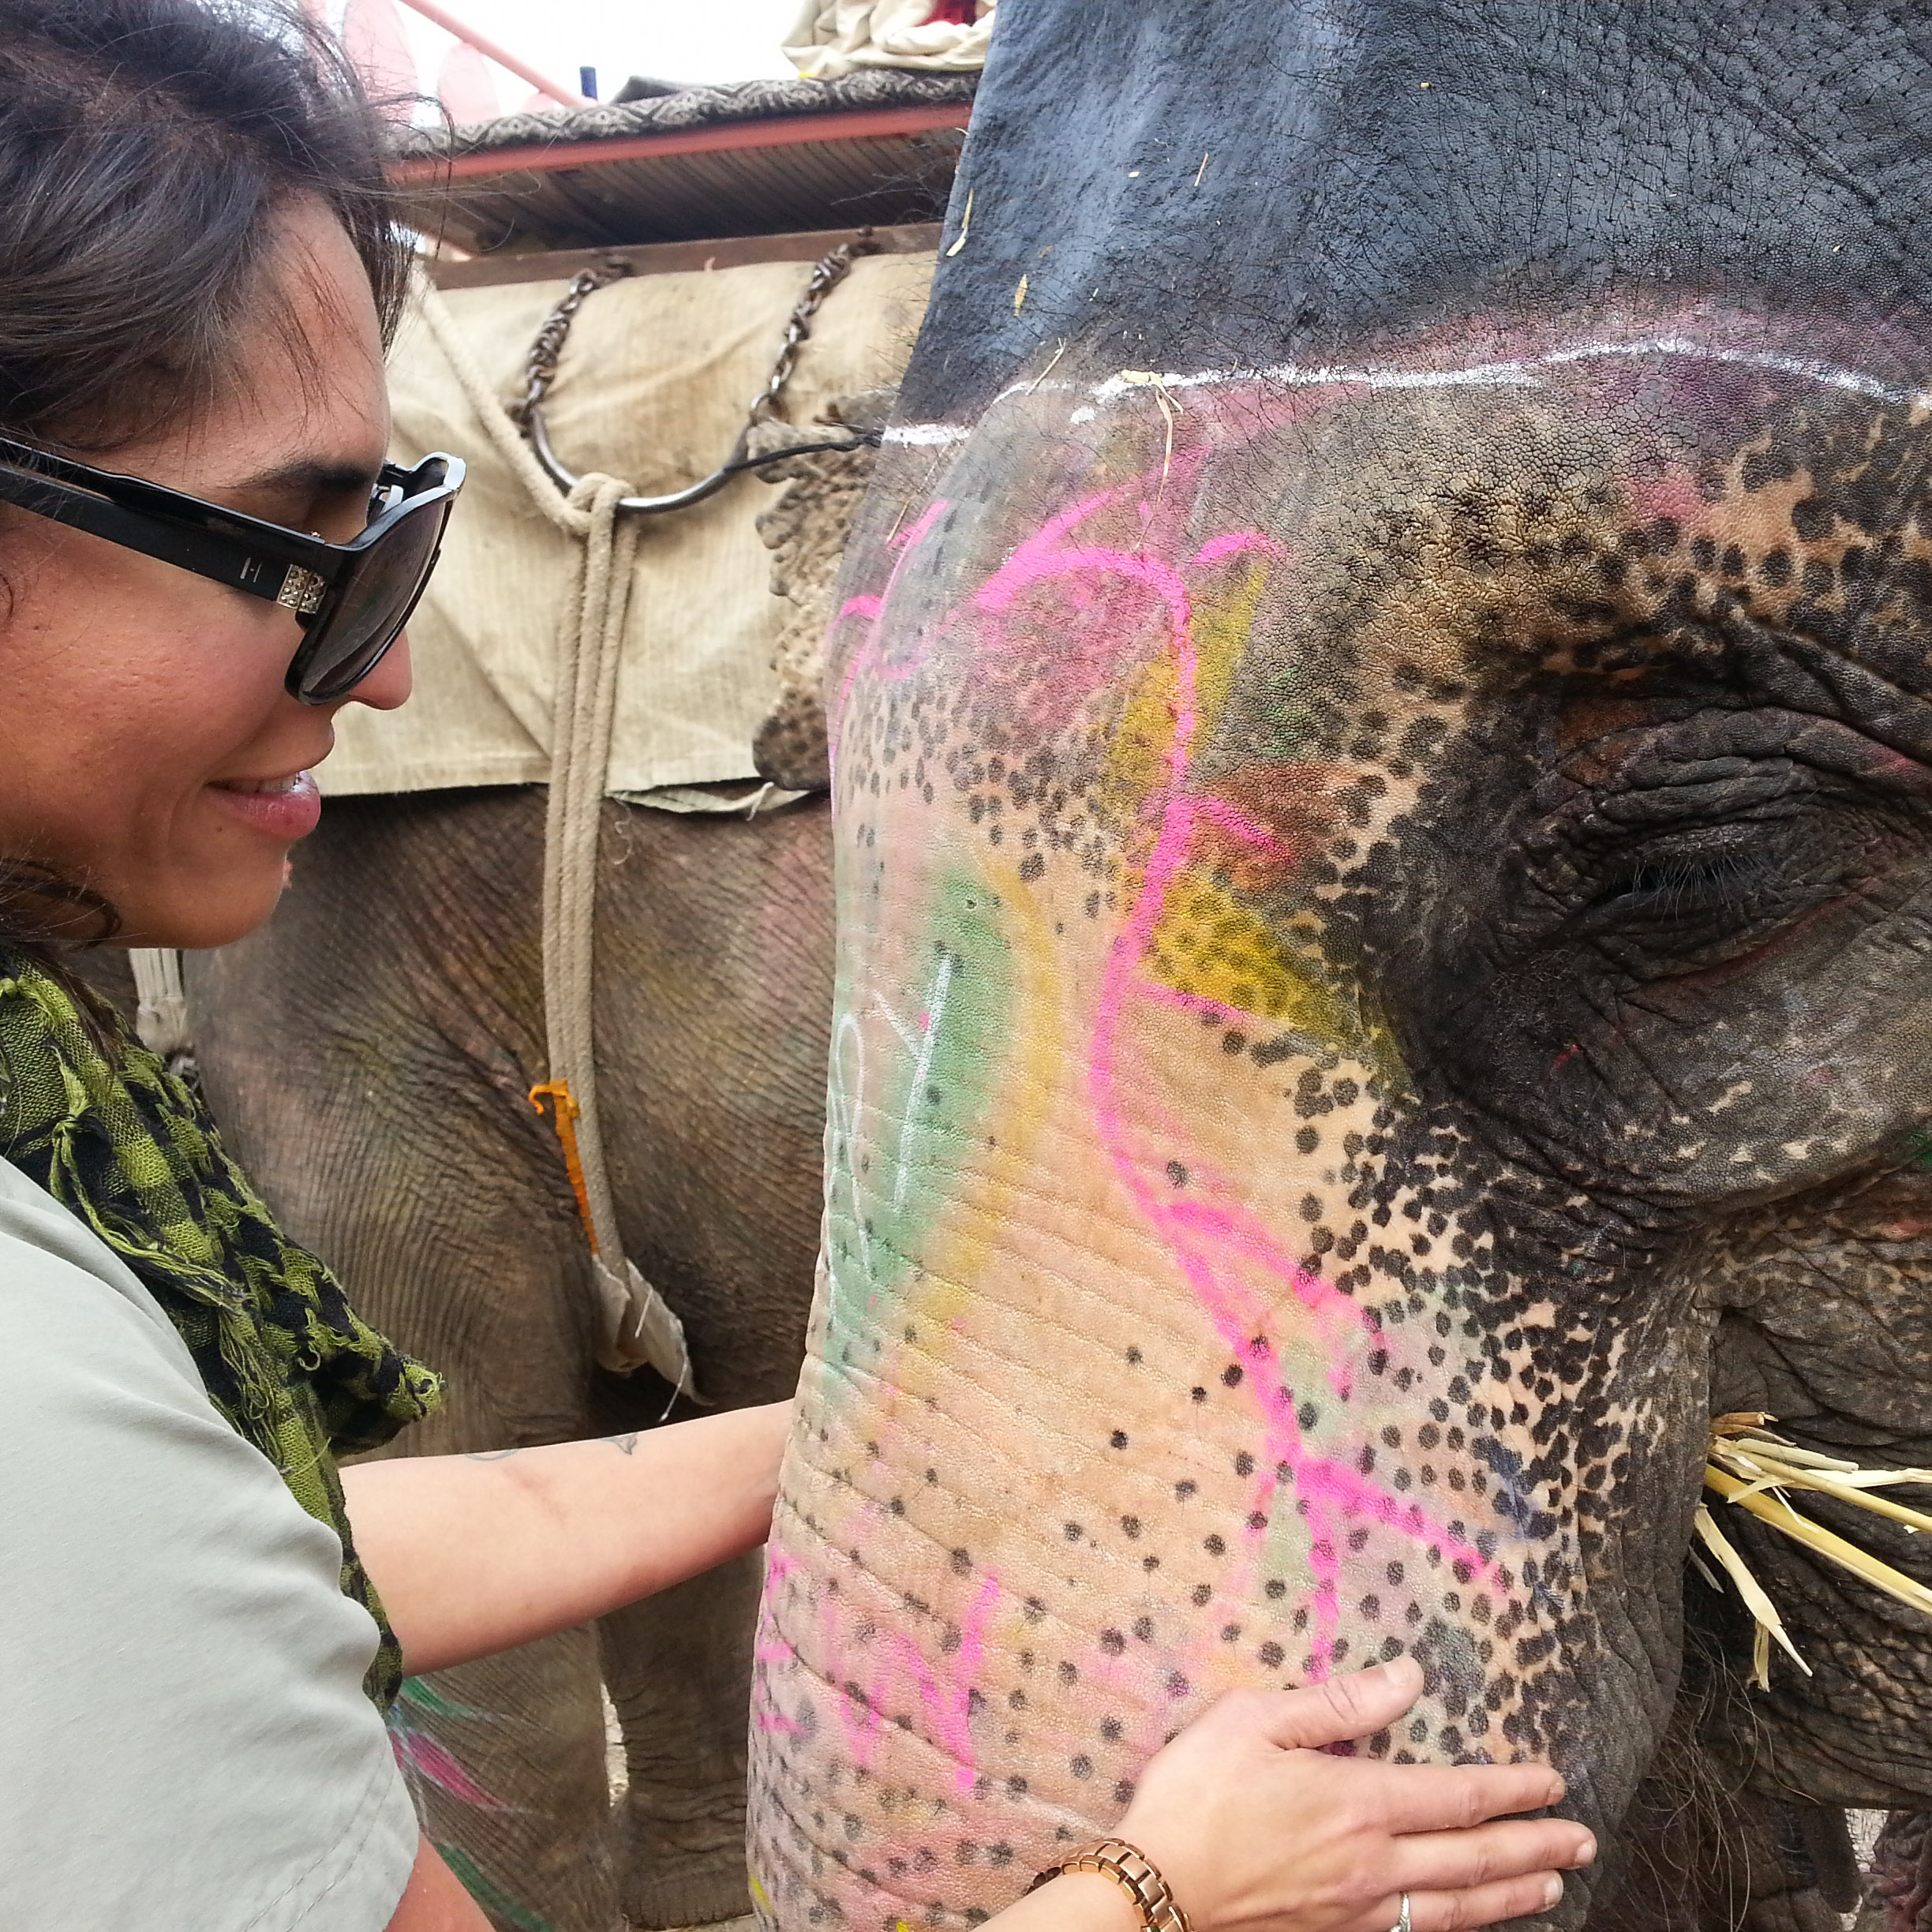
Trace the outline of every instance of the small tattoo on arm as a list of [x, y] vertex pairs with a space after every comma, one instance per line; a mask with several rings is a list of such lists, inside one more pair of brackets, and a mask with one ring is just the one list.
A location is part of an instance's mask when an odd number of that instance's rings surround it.
[[466, 1453], [464, 1458], [487, 1462], [505, 1459], [521, 1453], [520, 1449], [511, 1447], [485, 1451]]
[[605, 1439], [627, 1456], [633, 1455], [639, 1437], [639, 1432], [633, 1431]]

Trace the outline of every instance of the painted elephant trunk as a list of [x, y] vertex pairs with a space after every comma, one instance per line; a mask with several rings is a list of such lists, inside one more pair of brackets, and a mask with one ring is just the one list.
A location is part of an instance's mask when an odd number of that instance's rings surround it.
[[[921, 606], [920, 550], [945, 529], [955, 557], [972, 544], [957, 507], [938, 504], [893, 538], [885, 596], [848, 605], [848, 696], [841, 713], [842, 979], [833, 1046], [825, 1256], [804, 1406], [773, 1553], [758, 1720], [768, 1775], [826, 1750], [844, 1852], [923, 1922], [919, 1872], [938, 1815], [954, 1814], [996, 1897], [1002, 1855], [1103, 1826], [1129, 1793], [1135, 1769], [1204, 1701], [1235, 1685], [1294, 1683], [1410, 1651], [1430, 1680], [1396, 1756], [1555, 1756], [1591, 1802], [1597, 1735], [1622, 1734], [1607, 1803], [1619, 1808], [1675, 1686], [1677, 1569], [1702, 1466], [1702, 1375], [1698, 1355], [1640, 1348], [1621, 1252], [1499, 1254], [1494, 1196], [1534, 1185], [1413, 1077], [1375, 982], [1329, 962], [1340, 853], [1369, 850], [1413, 780], [1414, 754], [1229, 756], [1241, 660], [1291, 571], [1286, 543], [1263, 527], [1202, 520], [1209, 462], [1155, 463], [1047, 518], [941, 608]], [[775, 1844], [766, 1887], [810, 1868]]]
[[[1926, 1028], [1918, 963], [1932, 950], [1932, 552], [1925, 350], [1915, 325], [1820, 290], [1826, 242], [1743, 243], [1691, 191], [1644, 201], [1631, 127], [1669, 129], [1680, 53], [1724, 8], [1368, 7], [1346, 32], [1308, 9], [1125, 7], [1169, 63], [1125, 113], [1092, 9], [1037, 0], [1001, 28], [961, 182], [973, 227], [943, 268], [848, 571], [829, 656], [840, 934], [823, 1246], [808, 1360], [768, 1572], [753, 1722], [753, 1867], [769, 1926], [968, 1926], [1009, 1902], [1058, 1845], [1110, 1825], [1148, 1755], [1215, 1694], [1412, 1653], [1428, 1689], [1403, 1727], [1362, 1747], [1401, 1759], [1549, 1758], [1613, 1856], [1550, 1915], [1573, 1926], [1622, 1885], [1616, 1834], [1640, 1788], [1698, 1750], [1729, 1803], [1756, 1774], [1814, 1804], [1891, 1802], [1932, 1781], [1911, 1724], [1915, 1668], [1875, 1683], [1905, 1641], [1877, 1604], [1737, 1533], [1788, 1604], [1811, 1668], [1735, 1718], [1736, 1614], [1683, 1581], [1713, 1406], [1776, 1410], [1803, 1438], [1910, 1462], [1932, 1432], [1914, 1364], [1932, 1359], [1923, 1294]], [[1580, 47], [1614, 16], [1654, 114], [1593, 119], [1587, 144], [1520, 48]], [[1607, 268], [1552, 285], [1526, 196], [1559, 174]], [[1519, 178], [1496, 159], [1503, 123], [1545, 170]], [[1858, 1740], [1854, 1713], [1878, 1704], [1889, 1745]], [[1699, 1923], [1694, 1874], [1665, 1920]], [[1397, 186], [1430, 216], [1386, 225]]]

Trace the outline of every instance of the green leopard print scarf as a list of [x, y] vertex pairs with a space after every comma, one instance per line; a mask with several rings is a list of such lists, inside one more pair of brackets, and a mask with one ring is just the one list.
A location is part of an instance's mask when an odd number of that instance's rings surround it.
[[29, 954], [0, 949], [0, 1153], [86, 1222], [143, 1282], [182, 1336], [218, 1412], [275, 1465], [299, 1504], [341, 1538], [343, 1591], [370, 1611], [381, 1631], [381, 1646], [365, 1680], [369, 1695], [385, 1713], [402, 1681], [399, 1648], [352, 1543], [335, 1458], [378, 1447], [440, 1404], [440, 1379], [391, 1346], [358, 1317], [328, 1267], [286, 1236], [222, 1145], [214, 1125], [193, 1093], [97, 1001], [84, 1015], [77, 994]]

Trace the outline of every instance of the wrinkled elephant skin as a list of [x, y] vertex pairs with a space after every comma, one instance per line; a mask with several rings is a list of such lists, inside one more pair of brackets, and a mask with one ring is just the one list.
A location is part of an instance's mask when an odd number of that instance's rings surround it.
[[[1147, 1756], [1215, 1693], [1413, 1653], [1429, 1686], [1411, 1719], [1365, 1747], [1401, 1760], [1550, 1758], [1571, 1780], [1571, 1808], [1612, 1841], [1671, 1725], [1687, 1649], [1683, 1566], [1714, 1409], [1771, 1408], [1799, 1439], [1883, 1462], [1932, 1455], [1932, 1307], [1921, 1287], [1932, 1205], [1918, 1136], [1932, 1112], [1932, 519], [1928, 353], [1919, 310], [1823, 296], [1831, 244], [1803, 230], [1804, 275], [1773, 286], [1768, 251], [1715, 268], [1694, 220], [1639, 208], [1652, 256], [1680, 244], [1706, 275], [1549, 280], [1482, 259], [1484, 286], [1321, 294], [1299, 218], [1188, 184], [1210, 133], [1067, 108], [1071, 73], [1117, 88], [1122, 53], [1067, 0], [1037, 0], [1002, 29], [961, 185], [978, 203], [966, 251], [946, 266], [848, 572], [831, 663], [840, 932], [821, 1282], [767, 1585], [753, 1733], [754, 1875], [770, 1925], [969, 1926], [1009, 1900], [1057, 1844], [1110, 1824]], [[1827, 1807], [1932, 1794], [1928, 1632], [1908, 1612], [1738, 1529], [1811, 1667], [1741, 1708], [1749, 1634], [1713, 1596], [1692, 1604], [1695, 1743], [1717, 1778]], [[1371, 9], [1327, 70], [1331, 88], [1485, 86], [1480, 36], [1522, 20], [1505, 8]], [[1288, 55], [1309, 15], [1194, 7], [1178, 68], [1249, 32], [1275, 54], [1215, 99], [1226, 170], [1253, 176], [1262, 110], [1312, 112]], [[1235, 327], [1159, 257], [1190, 191], [1215, 222], [1242, 208], [1320, 326], [1254, 291]], [[1087, 167], [1177, 174], [1104, 284], [1093, 266], [1121, 216], [1080, 192], [1026, 202], [1075, 130], [1099, 144]], [[1818, 1512], [1902, 1567], [1932, 1572], [1908, 1535]], [[1634, 1901], [1627, 1847], [1605, 1860], [1617, 1924], [1672, 1918]], [[1743, 31], [1722, 8], [1639, 9], [1657, 30]], [[1545, 108], [1519, 129], [1550, 175], [1577, 164]], [[1604, 1878], [1582, 1877], [1550, 1923], [1579, 1924]], [[1611, 178], [1638, 158], [1609, 125], [1594, 129]], [[1460, 166], [1452, 99], [1431, 165]], [[1063, 88], [1054, 127], [1032, 92], [1050, 70]], [[1019, 321], [984, 330], [1002, 286]]]

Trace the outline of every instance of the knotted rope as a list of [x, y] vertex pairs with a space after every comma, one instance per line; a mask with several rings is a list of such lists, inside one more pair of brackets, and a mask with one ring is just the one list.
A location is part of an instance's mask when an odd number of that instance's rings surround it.
[[421, 290], [423, 317], [490, 440], [540, 511], [581, 546], [558, 637], [545, 852], [542, 942], [549, 1079], [531, 1089], [534, 1105], [548, 1098], [590, 1249], [601, 1320], [597, 1358], [607, 1368], [625, 1372], [646, 1362], [681, 1390], [693, 1393], [688, 1354], [680, 1320], [623, 1252], [601, 1131], [593, 1013], [597, 862], [601, 814], [608, 773], [617, 682], [638, 542], [636, 522], [618, 514], [619, 502], [635, 492], [631, 485], [601, 474], [583, 477], [566, 499], [543, 471], [435, 290]]
[[137, 1032], [143, 1044], [163, 1060], [193, 1050], [193, 1037], [186, 1005], [180, 952], [178, 949], [129, 949], [129, 956], [136, 987], [137, 1002]]

